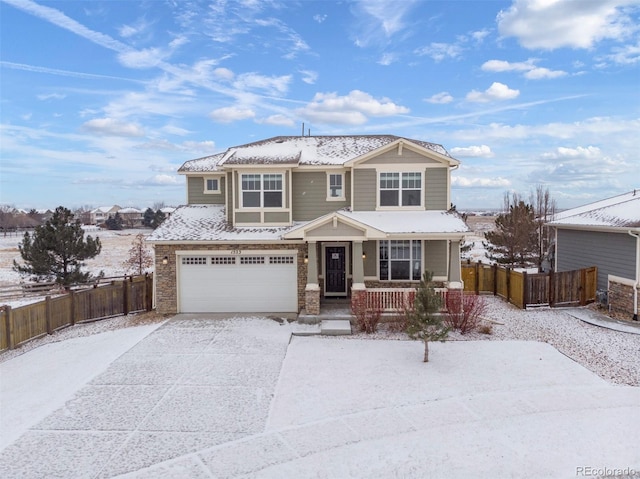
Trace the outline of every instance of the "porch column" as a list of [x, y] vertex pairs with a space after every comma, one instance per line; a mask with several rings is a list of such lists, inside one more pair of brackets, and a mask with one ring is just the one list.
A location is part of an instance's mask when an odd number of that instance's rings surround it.
[[317, 243], [315, 242], [309, 242], [308, 245], [307, 270], [307, 285], [312, 284], [318, 285], [318, 276]]
[[305, 289], [305, 310], [308, 315], [316, 315], [320, 314], [320, 288], [318, 282], [317, 242], [309, 242], [307, 258], [305, 259], [307, 268], [307, 283]]
[[363, 245], [362, 241], [354, 241], [352, 244], [352, 277], [353, 287], [357, 289], [356, 286], [364, 288], [364, 268], [362, 254], [363, 256]]
[[449, 264], [449, 275], [448, 282], [461, 282], [461, 270], [460, 247], [460, 241], [454, 241], [450, 241]]

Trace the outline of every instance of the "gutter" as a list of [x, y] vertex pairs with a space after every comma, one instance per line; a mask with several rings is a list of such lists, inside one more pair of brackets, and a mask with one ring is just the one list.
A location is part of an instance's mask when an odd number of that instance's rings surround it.
[[634, 292], [634, 301], [633, 320], [638, 322], [638, 292], [640, 288], [640, 234], [632, 232], [631, 230], [627, 230], [629, 235], [636, 238], [636, 263], [635, 282], [633, 286]]

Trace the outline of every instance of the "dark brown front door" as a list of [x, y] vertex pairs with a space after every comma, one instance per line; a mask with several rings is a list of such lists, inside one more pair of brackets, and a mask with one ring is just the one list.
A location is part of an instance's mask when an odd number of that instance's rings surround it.
[[346, 295], [346, 250], [345, 246], [327, 246], [325, 249], [325, 294], [332, 296], [337, 296]]

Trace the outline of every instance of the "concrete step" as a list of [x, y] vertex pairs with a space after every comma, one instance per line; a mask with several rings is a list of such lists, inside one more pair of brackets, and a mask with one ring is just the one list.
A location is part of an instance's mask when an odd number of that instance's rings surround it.
[[348, 335], [352, 334], [351, 325], [350, 321], [346, 319], [326, 319], [321, 321], [321, 335]]

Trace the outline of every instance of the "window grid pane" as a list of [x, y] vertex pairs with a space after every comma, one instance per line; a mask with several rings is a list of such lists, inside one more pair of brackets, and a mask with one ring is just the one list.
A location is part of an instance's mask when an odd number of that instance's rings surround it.
[[381, 281], [392, 280], [420, 280], [422, 275], [421, 256], [422, 258], [422, 242], [410, 240], [388, 240], [379, 243], [379, 277]]
[[206, 182], [207, 187], [206, 185], [207, 190], [212, 191], [217, 191], [218, 189], [218, 180], [216, 179], [207, 179]]

